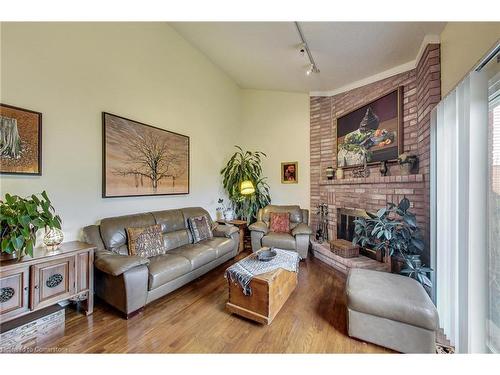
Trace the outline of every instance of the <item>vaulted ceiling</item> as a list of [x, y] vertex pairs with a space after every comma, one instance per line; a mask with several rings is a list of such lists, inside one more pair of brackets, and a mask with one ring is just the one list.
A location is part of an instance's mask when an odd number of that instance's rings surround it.
[[336, 91], [353, 83], [375, 75], [383, 75], [395, 70], [412, 66], [424, 39], [437, 39], [446, 23], [441, 22], [300, 22], [303, 33], [321, 73], [305, 76], [309, 61], [297, 51], [301, 41], [293, 22], [175, 22], [171, 24], [183, 37], [200, 50], [237, 82], [240, 87], [247, 88], [306, 92], [327, 91]]

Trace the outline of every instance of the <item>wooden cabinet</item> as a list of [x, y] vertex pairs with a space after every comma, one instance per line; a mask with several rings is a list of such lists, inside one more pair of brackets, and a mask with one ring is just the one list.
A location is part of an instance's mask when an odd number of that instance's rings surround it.
[[43, 248], [36, 248], [32, 257], [26, 256], [18, 260], [0, 261], [0, 322], [8, 321], [65, 300], [83, 302], [83, 307], [87, 315], [93, 312], [93, 270], [94, 246], [76, 241], [63, 244], [57, 251], [48, 251]]
[[29, 311], [28, 301], [29, 291], [28, 281], [29, 279], [29, 267], [24, 267], [18, 269], [2, 272], [0, 278], [0, 311], [1, 321], [5, 321]]
[[75, 292], [75, 256], [71, 256], [65, 258], [44, 262], [31, 266], [31, 280], [30, 284], [31, 292], [31, 299], [30, 306], [33, 310], [47, 306], [72, 296]]

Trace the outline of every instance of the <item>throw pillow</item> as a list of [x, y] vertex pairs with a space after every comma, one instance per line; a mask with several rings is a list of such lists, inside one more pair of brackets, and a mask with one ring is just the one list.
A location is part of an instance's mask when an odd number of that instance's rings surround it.
[[195, 216], [188, 219], [188, 224], [193, 238], [193, 242], [196, 243], [206, 239], [209, 239], [213, 237], [212, 227], [211, 229], [210, 221], [206, 215], [199, 216]]
[[128, 249], [129, 255], [136, 255], [142, 257], [149, 257], [164, 254], [165, 250], [162, 235], [161, 224], [144, 227], [138, 227], [126, 228], [128, 239]]
[[289, 233], [290, 231], [290, 213], [288, 212], [282, 212], [278, 213], [276, 212], [271, 212], [270, 215], [270, 231], [280, 233]]

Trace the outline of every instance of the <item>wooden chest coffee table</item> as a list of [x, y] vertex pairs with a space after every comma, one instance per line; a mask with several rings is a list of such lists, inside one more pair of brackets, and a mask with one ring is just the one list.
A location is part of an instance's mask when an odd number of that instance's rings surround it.
[[298, 273], [278, 268], [278, 269], [254, 277], [250, 283], [252, 293], [250, 296], [244, 295], [242, 288], [238, 283], [233, 283], [228, 278], [229, 288], [229, 298], [226, 307], [228, 311], [263, 324], [270, 324], [297, 286], [298, 280]]

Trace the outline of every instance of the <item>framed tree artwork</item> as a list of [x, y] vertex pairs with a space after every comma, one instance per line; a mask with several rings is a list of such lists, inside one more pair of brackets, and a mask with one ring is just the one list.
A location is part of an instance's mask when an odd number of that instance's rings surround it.
[[103, 145], [103, 179], [102, 196], [105, 198], [139, 196], [164, 195], [189, 194], [189, 137], [109, 113], [103, 112], [102, 117]]
[[0, 104], [0, 174], [7, 174], [32, 175], [41, 175], [42, 171], [42, 114], [37, 112], [4, 104]]
[[356, 109], [336, 120], [337, 144], [337, 167], [355, 167], [368, 163], [378, 163], [382, 161], [396, 160], [403, 151], [403, 115], [402, 111], [403, 99], [403, 87], [399, 87], [375, 100]]

